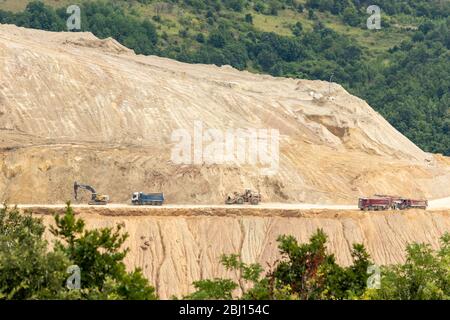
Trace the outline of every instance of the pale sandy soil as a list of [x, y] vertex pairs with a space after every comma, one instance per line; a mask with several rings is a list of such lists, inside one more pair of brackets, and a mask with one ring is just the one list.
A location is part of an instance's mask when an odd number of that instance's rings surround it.
[[[124, 245], [130, 249], [125, 261], [129, 269], [140, 267], [150, 282], [156, 286], [161, 298], [169, 298], [173, 295], [181, 296], [193, 291], [192, 282], [201, 279], [220, 277], [236, 278], [236, 274], [225, 270], [220, 264], [220, 255], [225, 254], [238, 253], [245, 262], [259, 262], [267, 269], [267, 263], [272, 263], [279, 258], [276, 238], [281, 235], [292, 235], [302, 242], [306, 241], [320, 227], [328, 236], [328, 250], [336, 255], [337, 262], [344, 265], [351, 263], [351, 248], [354, 243], [363, 243], [376, 263], [380, 265], [404, 262], [406, 245], [413, 242], [428, 243], [434, 248], [438, 248], [440, 237], [446, 232], [450, 232], [450, 210], [418, 210], [375, 212], [362, 212], [357, 210], [299, 209], [280, 209], [247, 207], [243, 208], [229, 207], [196, 207], [172, 206], [159, 208], [75, 207], [76, 216], [83, 218], [88, 228], [111, 227], [122, 222], [129, 237]], [[63, 208], [53, 209], [36, 207], [32, 210], [48, 224], [52, 224], [54, 211], [63, 212]]]
[[[433, 200], [429, 201], [429, 205], [430, 209], [449, 209], [450, 207], [450, 197], [448, 197], [446, 198]], [[449, 182], [450, 184], [450, 181]]]
[[[138, 206], [127, 204], [112, 203], [102, 206], [94, 206], [86, 204], [71, 204], [75, 208], [89, 208], [93, 210], [97, 209], [102, 210], [102, 208], [111, 209], [136, 209], [141, 210], [149, 209], [154, 210], [177, 209], [247, 209], [254, 209], [256, 212], [263, 209], [286, 210], [313, 210], [317, 209], [336, 210], [358, 210], [357, 205], [340, 205], [318, 204], [294, 203], [261, 203], [257, 206], [249, 205], [216, 205], [180, 204], [166, 204], [162, 206]], [[450, 209], [450, 196], [449, 198], [437, 199], [429, 201], [429, 205], [428, 210], [433, 210]], [[65, 207], [65, 204], [19, 204], [17, 208], [24, 209], [42, 208], [55, 209], [61, 209]]]
[[[430, 199], [450, 197], [450, 163], [447, 158], [425, 153], [395, 129], [364, 101], [351, 95], [340, 84], [327, 82], [272, 77], [242, 72], [226, 66], [193, 65], [153, 56], [140, 56], [111, 39], [101, 40], [89, 33], [57, 33], [0, 25], [0, 202], [49, 204], [62, 203], [72, 198], [73, 181], [95, 186], [98, 192], [110, 195], [112, 203], [127, 203], [133, 191], [164, 192], [169, 204], [220, 204], [228, 193], [248, 188], [259, 190], [266, 203], [315, 203], [329, 205], [353, 205], [358, 197], [380, 193]], [[192, 135], [194, 124], [200, 121], [205, 129], [234, 130], [241, 128], [274, 129], [280, 132], [278, 169], [273, 176], [262, 175], [263, 164], [252, 165], [243, 163], [179, 165], [171, 161], [171, 152], [176, 144], [171, 138], [174, 130], [185, 129]]]
[[[173, 209], [210, 209], [220, 208], [224, 209], [243, 208], [249, 208], [257, 210], [260, 209], [300, 209], [304, 210], [317, 209], [340, 210], [350, 210], [357, 209], [357, 206], [353, 205], [338, 205], [302, 204], [270, 203], [262, 203], [256, 206], [250, 205], [218, 205], [176, 204], [166, 204], [162, 206], [138, 206], [127, 204], [123, 204], [111, 203], [111, 204], [100, 206], [95, 206], [84, 204], [73, 204], [73, 208], [90, 208], [94, 209], [96, 208], [103, 209], [101, 208], [116, 209], [152, 209], [156, 210]], [[17, 208], [24, 209], [40, 208], [59, 209], [64, 208], [66, 204], [20, 204]]]

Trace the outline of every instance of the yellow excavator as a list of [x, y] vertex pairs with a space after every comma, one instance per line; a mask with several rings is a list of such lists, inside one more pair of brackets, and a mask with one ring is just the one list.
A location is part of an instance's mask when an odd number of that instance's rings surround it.
[[109, 197], [108, 195], [98, 194], [94, 188], [88, 185], [79, 184], [76, 182], [74, 182], [74, 192], [75, 200], [78, 200], [78, 189], [81, 189], [86, 190], [91, 192], [91, 200], [87, 203], [90, 205], [105, 205], [109, 203]]

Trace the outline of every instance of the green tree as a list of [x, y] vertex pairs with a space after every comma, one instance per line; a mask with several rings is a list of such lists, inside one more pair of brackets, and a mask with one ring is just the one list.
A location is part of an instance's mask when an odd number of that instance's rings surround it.
[[274, 288], [279, 290], [288, 288], [291, 293], [300, 299], [347, 299], [351, 297], [361, 295], [364, 291], [366, 287], [367, 275], [367, 267], [371, 264], [370, 258], [363, 245], [359, 244], [354, 244], [352, 253], [353, 263], [350, 267], [341, 267], [336, 263], [334, 255], [327, 253], [326, 244], [327, 237], [322, 230], [318, 230], [310, 239], [309, 243], [303, 244], [298, 244], [297, 240], [291, 236], [282, 236], [278, 239], [280, 252], [284, 258], [277, 266], [272, 275], [275, 286]]
[[253, 24], [253, 16], [249, 13], [245, 15], [245, 21], [250, 24]]
[[258, 63], [264, 71], [268, 71], [275, 65], [279, 58], [278, 57], [276, 53], [267, 49], [264, 49], [258, 54], [257, 59]]
[[205, 38], [203, 33], [198, 33], [196, 36], [196, 41], [200, 43], [204, 43], [205, 42]]
[[343, 21], [347, 24], [354, 27], [358, 25], [359, 24], [361, 20], [360, 21], [361, 18], [357, 11], [354, 7], [350, 6], [345, 9], [343, 13]]
[[242, 11], [242, 10], [244, 6], [244, 0], [223, 0], [224, 6], [238, 12]]
[[93, 294], [94, 297], [103, 292], [108, 298], [112, 291], [118, 297], [122, 299], [156, 299], [154, 288], [148, 285], [148, 280], [146, 280], [139, 269], [127, 274], [123, 261], [129, 249], [122, 249], [125, 241], [128, 235], [122, 232], [123, 226], [120, 224], [113, 228], [105, 228], [89, 230], [85, 229], [84, 220], [76, 218], [69, 202], [64, 216], [55, 215], [55, 226], [51, 226], [50, 231], [59, 240], [55, 242], [55, 248], [60, 251], [65, 253], [71, 261], [81, 269], [82, 289], [81, 294], [88, 298]]
[[58, 295], [61, 291], [65, 290], [63, 286], [64, 282], [67, 277], [66, 270], [70, 263], [70, 261], [61, 250], [47, 251], [48, 243], [44, 240], [43, 236], [45, 229], [42, 220], [32, 217], [31, 213], [21, 214], [16, 208], [10, 209], [5, 205], [0, 211], [0, 299], [51, 299]]
[[402, 264], [387, 266], [382, 269], [381, 285], [380, 289], [371, 289], [367, 291], [366, 298], [389, 300], [437, 300], [450, 299], [450, 233], [446, 233], [441, 239], [441, 245], [439, 250], [433, 250], [429, 244], [409, 244], [406, 250], [406, 262]]
[[59, 18], [55, 11], [52, 7], [47, 6], [43, 3], [39, 1], [32, 1], [26, 6], [25, 13], [26, 23], [25, 21], [25, 26], [31, 28], [48, 30], [53, 31], [63, 31], [65, 26], [63, 20]]
[[[65, 215], [55, 215], [55, 226], [51, 228], [51, 232], [56, 238], [55, 244], [51, 250], [44, 238], [45, 227], [42, 220], [33, 217], [31, 213], [20, 213], [16, 208], [10, 209], [5, 206], [0, 210], [0, 299], [130, 299], [134, 300], [145, 299], [156, 299], [155, 289], [148, 282], [139, 269], [130, 272], [126, 272], [123, 260], [128, 250], [121, 250], [127, 235], [122, 233], [122, 227], [85, 230], [84, 220], [76, 219], [72, 209], [68, 203]], [[70, 275], [66, 272], [71, 265], [77, 265], [81, 270], [81, 288], [70, 290], [66, 287], [66, 281]]]
[[193, 284], [196, 290], [195, 292], [183, 298], [185, 299], [196, 300], [230, 300], [233, 298], [232, 293], [238, 286], [236, 283], [231, 280], [227, 279], [217, 279], [211, 280], [207, 279], [194, 282]]
[[310, 239], [308, 243], [299, 244], [293, 236], [282, 236], [278, 238], [281, 260], [277, 261], [272, 269], [263, 276], [263, 270], [260, 264], [247, 264], [240, 261], [239, 256], [234, 254], [222, 256], [221, 262], [227, 269], [237, 271], [239, 279], [239, 284], [229, 279], [202, 280], [195, 283], [197, 291], [188, 297], [200, 299], [229, 299], [236, 288], [240, 287], [243, 293], [241, 298], [255, 300], [284, 299], [300, 299], [304, 300], [323, 299], [353, 299], [362, 296], [365, 292], [368, 275], [367, 270], [371, 263], [370, 258], [363, 245], [355, 244], [352, 252], [353, 264], [347, 267], [341, 267], [335, 261], [334, 255], [327, 253], [326, 244], [327, 237], [322, 230], [318, 230]]
[[218, 30], [211, 32], [208, 39], [208, 43], [217, 48], [222, 48], [225, 46], [226, 42], [226, 40], [222, 32]]
[[303, 24], [302, 26], [301, 22], [297, 22], [292, 28], [292, 31], [295, 36], [299, 37], [302, 33], [303, 29]]

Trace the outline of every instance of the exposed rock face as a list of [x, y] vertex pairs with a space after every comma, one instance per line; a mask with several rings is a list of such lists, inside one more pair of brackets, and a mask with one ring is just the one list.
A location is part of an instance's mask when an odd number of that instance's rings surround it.
[[[244, 262], [259, 262], [265, 268], [279, 258], [276, 239], [281, 234], [293, 235], [301, 242], [306, 242], [318, 228], [322, 228], [328, 235], [328, 250], [336, 255], [338, 263], [345, 265], [351, 263], [351, 248], [353, 243], [364, 243], [376, 264], [381, 265], [403, 262], [406, 245], [413, 242], [428, 243], [436, 249], [439, 245], [439, 238], [446, 232], [450, 232], [450, 211], [429, 211], [413, 210], [402, 212], [387, 212], [365, 213], [356, 211], [264, 209], [258, 208], [236, 209], [207, 208], [199, 209], [131, 209], [85, 208], [76, 210], [85, 220], [88, 227], [111, 227], [118, 223], [124, 223], [129, 236], [125, 245], [131, 249], [125, 261], [129, 268], [140, 267], [150, 282], [156, 286], [161, 298], [170, 298], [173, 294], [179, 297], [193, 291], [192, 282], [201, 279], [219, 277], [237, 278], [235, 273], [226, 271], [219, 263], [221, 255], [235, 253], [240, 255]], [[53, 211], [44, 208], [33, 212], [47, 214]], [[44, 214], [45, 223], [52, 223], [53, 217]]]
[[[398, 132], [363, 101], [350, 95], [339, 85], [325, 82], [276, 78], [237, 71], [229, 67], [184, 64], [164, 58], [139, 56], [111, 39], [101, 40], [88, 33], [54, 33], [20, 28], [8, 25], [0, 26], [0, 199], [15, 203], [61, 203], [71, 198], [73, 180], [93, 185], [101, 192], [109, 194], [114, 202], [128, 201], [132, 191], [164, 191], [170, 203], [221, 203], [226, 193], [248, 187], [260, 190], [266, 202], [354, 203], [357, 197], [364, 194], [387, 193], [418, 197], [439, 198], [450, 195], [450, 172], [447, 160], [438, 160], [422, 151]], [[204, 127], [222, 130], [243, 128], [276, 129], [280, 132], [280, 154], [277, 175], [262, 176], [258, 166], [235, 163], [224, 165], [180, 165], [171, 161], [171, 153], [176, 143], [171, 139], [173, 131], [182, 128], [192, 132], [195, 123], [200, 121]]]

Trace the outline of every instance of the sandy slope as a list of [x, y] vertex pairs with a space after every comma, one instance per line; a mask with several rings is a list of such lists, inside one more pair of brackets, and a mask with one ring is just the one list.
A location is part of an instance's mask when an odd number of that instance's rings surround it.
[[[389, 264], [403, 261], [406, 243], [417, 242], [428, 243], [437, 249], [440, 238], [445, 232], [450, 232], [450, 210], [425, 211], [421, 210], [412, 210], [401, 212], [377, 212], [367, 213], [354, 210], [318, 210], [259, 208], [252, 207], [240, 208], [231, 207], [223, 208], [216, 207], [212, 208], [198, 207], [188, 209], [179, 207], [145, 208], [119, 208], [92, 207], [74, 209], [86, 222], [88, 227], [110, 227], [118, 223], [124, 223], [129, 236], [125, 245], [131, 249], [125, 261], [129, 268], [141, 267], [151, 283], [155, 284], [162, 298], [168, 298], [174, 294], [180, 296], [192, 291], [191, 281], [207, 278], [222, 277], [233, 277], [237, 275], [225, 271], [218, 261], [222, 253], [239, 253], [245, 262], [260, 262], [265, 267], [278, 258], [276, 238], [283, 233], [293, 235], [300, 241], [306, 241], [317, 228], [322, 228], [329, 236], [328, 249], [335, 254], [338, 262], [345, 265], [351, 262], [350, 250], [353, 243], [363, 243], [377, 264]], [[32, 211], [42, 217], [47, 224], [53, 221], [52, 214], [56, 209], [36, 208]]]
[[[63, 203], [72, 197], [72, 185], [74, 180], [95, 186], [99, 192], [109, 194], [113, 202], [127, 202], [132, 191], [164, 191], [169, 203], [221, 204], [226, 193], [248, 187], [260, 190], [266, 202], [337, 204], [353, 204], [358, 196], [379, 193], [434, 199], [450, 196], [450, 167], [447, 159], [426, 154], [397, 131], [363, 101], [350, 95], [340, 85], [323, 82], [270, 77], [243, 72], [227, 67], [185, 64], [163, 58], [138, 56], [111, 39], [100, 40], [87, 33], [53, 33], [0, 24], [0, 199], [15, 203]], [[172, 133], [180, 127], [192, 132], [195, 121], [201, 121], [205, 127], [223, 130], [240, 128], [277, 129], [281, 134], [279, 171], [273, 176], [260, 175], [261, 166], [232, 163], [225, 165], [178, 165], [171, 161]]]

